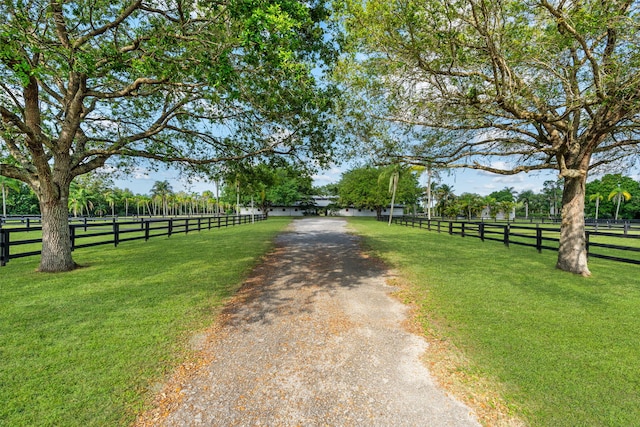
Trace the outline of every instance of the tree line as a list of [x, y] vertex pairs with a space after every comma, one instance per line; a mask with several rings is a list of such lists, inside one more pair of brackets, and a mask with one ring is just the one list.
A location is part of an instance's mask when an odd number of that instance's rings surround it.
[[[439, 217], [473, 219], [483, 216], [495, 219], [500, 215], [506, 219], [513, 211], [516, 217], [529, 219], [542, 218], [560, 218], [563, 188], [561, 180], [549, 180], [544, 182], [541, 191], [526, 190], [518, 192], [512, 187], [507, 187], [484, 196], [468, 192], [456, 194], [453, 186], [437, 181], [428, 183], [429, 188], [419, 186], [418, 178], [425, 170], [405, 167], [402, 172], [397, 201], [404, 205], [407, 214], [419, 212]], [[607, 174], [586, 184], [587, 200], [584, 207], [585, 217], [593, 219], [640, 219], [640, 183], [632, 178], [618, 174]], [[358, 208], [377, 209], [388, 206], [391, 202], [391, 193], [386, 189], [384, 177], [389, 175], [389, 167], [365, 167], [354, 169], [345, 173], [337, 184], [326, 186], [323, 190], [325, 194], [339, 196], [339, 205], [343, 207], [353, 206]], [[431, 203], [428, 199], [427, 194], [431, 194]]]
[[[0, 91], [0, 176], [26, 183], [37, 196], [44, 226], [40, 271], [66, 271], [75, 269], [66, 222], [72, 184], [78, 177], [107, 166], [124, 172], [143, 162], [169, 163], [189, 174], [210, 179], [217, 169], [277, 159], [323, 166], [343, 156], [371, 156], [379, 164], [400, 164], [424, 168], [472, 168], [505, 175], [554, 169], [562, 181], [562, 195], [554, 211], [562, 216], [557, 268], [588, 277], [584, 207], [591, 195], [585, 193], [589, 174], [637, 165], [640, 123], [640, 34], [637, 30], [638, 2], [624, 0], [576, 2], [539, 0], [381, 1], [343, 0], [275, 1], [227, 0], [214, 2], [76, 1], [6, 1], [0, 4]], [[621, 187], [615, 198], [616, 211], [622, 216], [632, 194]], [[398, 171], [392, 171], [388, 181], [394, 199], [399, 181]], [[598, 213], [610, 202], [607, 193], [595, 197]], [[252, 203], [268, 199], [255, 189]]]
[[[267, 213], [271, 206], [313, 206], [312, 196], [336, 196], [336, 201], [330, 208], [351, 207], [376, 210], [379, 214], [391, 204], [392, 193], [389, 189], [389, 182], [394, 168], [369, 166], [353, 169], [344, 173], [339, 182], [319, 187], [313, 187], [311, 175], [293, 167], [270, 168], [263, 164], [243, 171], [235, 170], [216, 183], [214, 189], [201, 192], [174, 191], [169, 181], [156, 181], [148, 194], [135, 194], [127, 188], [117, 188], [110, 179], [101, 174], [91, 174], [80, 177], [72, 184], [68, 207], [71, 216], [171, 216], [230, 213], [239, 211], [238, 204], [249, 207], [253, 201], [255, 207]], [[474, 193], [456, 194], [454, 186], [436, 181], [430, 183], [431, 203], [431, 214], [436, 217], [473, 219], [484, 215], [494, 219], [501, 215], [506, 218], [513, 211], [516, 217], [530, 219], [559, 218], [562, 192], [561, 181], [547, 180], [539, 193], [529, 190], [518, 192], [512, 187], [507, 187], [484, 196]], [[608, 174], [586, 184], [585, 217], [592, 219], [640, 219], [640, 182], [621, 174]], [[405, 207], [405, 213], [428, 213], [427, 187], [419, 185], [419, 177], [426, 171], [406, 167], [400, 170], [395, 203]], [[2, 193], [3, 215], [40, 215], [37, 197], [27, 186], [16, 181], [0, 178]]]

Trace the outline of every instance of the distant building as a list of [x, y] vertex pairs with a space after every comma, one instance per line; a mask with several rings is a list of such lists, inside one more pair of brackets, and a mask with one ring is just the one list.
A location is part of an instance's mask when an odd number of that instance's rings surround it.
[[[311, 203], [304, 203], [298, 202], [291, 206], [272, 206], [268, 208], [267, 215], [272, 216], [329, 216], [376, 217], [376, 209], [363, 209], [350, 207], [348, 208], [341, 208], [337, 207], [338, 196], [312, 196]], [[404, 207], [400, 205], [395, 205], [393, 212], [393, 216], [401, 216], [404, 212]], [[240, 210], [242, 215], [250, 215], [252, 212], [251, 208], [242, 206]], [[252, 210], [254, 214], [263, 214], [262, 210], [256, 207]], [[382, 215], [389, 215], [389, 208], [382, 210]]]

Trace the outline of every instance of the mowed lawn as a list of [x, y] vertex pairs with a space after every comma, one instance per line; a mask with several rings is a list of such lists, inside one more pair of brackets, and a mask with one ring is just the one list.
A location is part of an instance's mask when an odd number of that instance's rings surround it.
[[176, 234], [171, 237], [124, 243], [116, 248], [108, 245], [74, 251], [74, 259], [84, 267], [69, 273], [45, 274], [35, 272], [39, 257], [11, 260], [0, 272], [0, 426], [110, 426], [130, 424], [149, 401], [167, 374], [188, 355], [188, 342], [193, 333], [211, 324], [222, 303], [236, 291], [260, 257], [272, 247], [273, 237], [288, 224], [289, 219], [276, 219], [217, 230]]
[[369, 220], [351, 220], [351, 226], [363, 235], [368, 249], [399, 270], [411, 289], [410, 298], [417, 303], [421, 322], [432, 339], [450, 343], [463, 354], [456, 366], [450, 366], [450, 377], [462, 378], [464, 393], [484, 393], [483, 385], [473, 386], [480, 377], [498, 390], [508, 410], [532, 426], [630, 426], [640, 424], [640, 266], [595, 259], [589, 261], [593, 277], [584, 278], [554, 269], [557, 253], [548, 250], [539, 255], [535, 249], [517, 246], [506, 247], [498, 242], [482, 242], [478, 239], [442, 234]]

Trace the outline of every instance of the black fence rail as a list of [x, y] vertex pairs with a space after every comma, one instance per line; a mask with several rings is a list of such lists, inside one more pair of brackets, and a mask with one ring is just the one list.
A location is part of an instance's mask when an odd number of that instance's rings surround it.
[[[169, 218], [142, 218], [137, 220], [119, 222], [114, 219], [107, 221], [80, 221], [74, 220], [69, 222], [69, 227], [72, 250], [101, 245], [112, 244], [116, 246], [124, 242], [138, 240], [147, 240], [154, 237], [169, 236], [179, 233], [186, 233], [251, 223], [255, 221], [262, 221], [266, 219], [266, 215], [238, 215], [234, 216], [184, 217]], [[29, 221], [28, 226], [22, 227], [0, 228], [0, 266], [5, 266], [12, 259], [40, 255], [42, 244], [42, 227], [33, 225], [33, 221]]]
[[[488, 240], [501, 242], [507, 246], [512, 244], [537, 248], [538, 253], [544, 249], [557, 251], [559, 246], [560, 227], [542, 226], [538, 223], [522, 223], [512, 222], [454, 221], [407, 216], [392, 218], [392, 223], [439, 232], [466, 237], [478, 238], [483, 241]], [[611, 231], [586, 230], [587, 252], [589, 257], [598, 258], [640, 265], [640, 228], [621, 223], [607, 228]], [[386, 216], [378, 219], [386, 221], [390, 218]]]

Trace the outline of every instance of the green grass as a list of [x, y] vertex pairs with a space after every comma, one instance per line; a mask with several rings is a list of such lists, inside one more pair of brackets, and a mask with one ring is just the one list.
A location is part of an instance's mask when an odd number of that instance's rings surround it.
[[350, 223], [366, 238], [366, 246], [394, 267], [399, 269], [412, 285], [425, 327], [443, 339], [452, 340], [471, 362], [464, 369], [496, 382], [505, 402], [532, 426], [637, 426], [640, 415], [640, 288], [638, 266], [602, 260], [590, 260], [591, 278], [584, 278], [554, 269], [557, 253], [549, 251], [538, 254], [535, 249], [517, 246], [505, 247], [500, 242], [487, 242], [399, 226], [390, 226], [376, 221], [354, 220]]
[[0, 425], [13, 426], [53, 425], [76, 426], [128, 425], [152, 397], [155, 386], [188, 354], [187, 343], [192, 333], [210, 325], [223, 302], [234, 293], [258, 258], [271, 247], [273, 238], [288, 223], [289, 219], [271, 219], [267, 221], [222, 229], [175, 235], [170, 238], [159, 237], [148, 241], [125, 242], [117, 248], [108, 245], [74, 251], [74, 260], [85, 267], [68, 273], [44, 274], [35, 272], [39, 257], [12, 260], [0, 273]]

